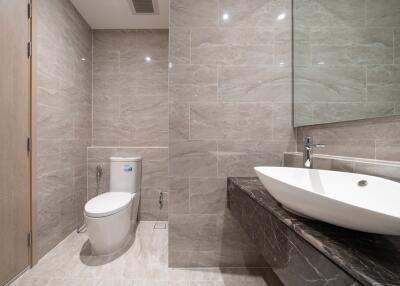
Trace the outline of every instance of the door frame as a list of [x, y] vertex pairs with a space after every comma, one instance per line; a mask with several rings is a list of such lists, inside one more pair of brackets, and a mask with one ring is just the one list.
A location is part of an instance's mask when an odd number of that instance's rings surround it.
[[30, 133], [31, 143], [30, 166], [30, 229], [31, 233], [30, 258], [29, 264], [32, 268], [38, 261], [38, 254], [37, 250], [38, 244], [37, 217], [37, 175], [37, 130], [36, 125], [37, 119], [37, 70], [37, 19], [38, 14], [37, 11], [37, 4], [38, 0], [30, 0], [31, 8], [30, 34], [31, 42], [30, 72]]

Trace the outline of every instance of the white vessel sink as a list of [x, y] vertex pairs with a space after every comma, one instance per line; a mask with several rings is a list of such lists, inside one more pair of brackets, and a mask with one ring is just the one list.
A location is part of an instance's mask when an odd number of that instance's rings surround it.
[[281, 167], [255, 167], [255, 171], [262, 183], [272, 196], [286, 208], [298, 214], [350, 229], [367, 232], [389, 235], [400, 235], [400, 183], [378, 177], [359, 174], [313, 169]]

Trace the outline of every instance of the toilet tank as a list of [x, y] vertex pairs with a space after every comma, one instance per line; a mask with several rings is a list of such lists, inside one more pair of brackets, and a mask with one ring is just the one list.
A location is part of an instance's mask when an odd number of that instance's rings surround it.
[[141, 184], [142, 158], [138, 157], [110, 157], [110, 192], [120, 192], [139, 193], [140, 191]]

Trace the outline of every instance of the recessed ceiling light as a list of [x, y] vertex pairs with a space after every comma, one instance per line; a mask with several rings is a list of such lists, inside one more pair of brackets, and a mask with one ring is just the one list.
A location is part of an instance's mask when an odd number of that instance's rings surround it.
[[151, 62], [152, 61], [151, 57], [147, 56], [145, 58], [146, 63], [147, 62]]
[[86, 61], [86, 58], [83, 58], [82, 56], [81, 61]]

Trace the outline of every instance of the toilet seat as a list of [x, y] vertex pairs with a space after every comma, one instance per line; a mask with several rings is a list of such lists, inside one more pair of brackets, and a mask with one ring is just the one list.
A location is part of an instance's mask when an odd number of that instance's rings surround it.
[[98, 218], [109, 216], [117, 213], [129, 206], [135, 195], [130, 193], [124, 192], [107, 192], [93, 198], [88, 201], [85, 205], [85, 215], [89, 217]]

